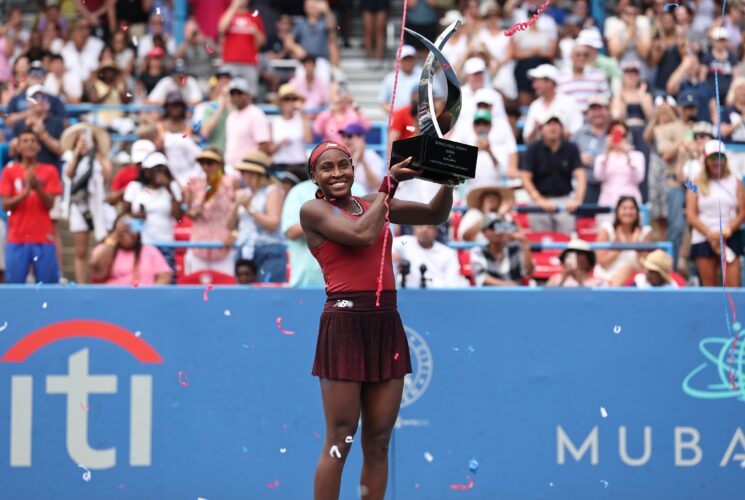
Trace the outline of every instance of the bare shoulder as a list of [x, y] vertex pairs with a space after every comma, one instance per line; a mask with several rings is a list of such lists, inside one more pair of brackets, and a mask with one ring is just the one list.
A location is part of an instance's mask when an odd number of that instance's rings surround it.
[[305, 222], [309, 222], [316, 219], [318, 217], [323, 215], [326, 209], [326, 203], [319, 199], [313, 199], [307, 201], [302, 205], [300, 209], [300, 213], [301, 223]]

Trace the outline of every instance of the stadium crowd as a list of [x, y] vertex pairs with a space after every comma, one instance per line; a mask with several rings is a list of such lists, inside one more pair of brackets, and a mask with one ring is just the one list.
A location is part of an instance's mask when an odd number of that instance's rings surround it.
[[[355, 100], [355, 91], [343, 69], [343, 48], [360, 43], [351, 32], [353, 14], [362, 11], [362, 45], [369, 70], [395, 67], [395, 51], [386, 48], [387, 24], [396, 25], [402, 3], [383, 0], [291, 1], [189, 0], [186, 22], [177, 23], [175, 0], [44, 0], [32, 11], [6, 7], [0, 27], [0, 102], [4, 107], [0, 141], [2, 215], [0, 219], [0, 271], [6, 283], [101, 283], [133, 286], [180, 283], [323, 285], [322, 273], [303, 240], [298, 208], [316, 194], [305, 168], [308, 151], [321, 140], [341, 141], [351, 150], [355, 167], [355, 195], [373, 191], [385, 174], [387, 151], [367, 143], [375, 126]], [[670, 5], [663, 0], [618, 0], [603, 13], [591, 12], [588, 0], [556, 0], [524, 31], [505, 37], [505, 28], [532, 18], [542, 4], [533, 0], [408, 0], [407, 26], [432, 40], [457, 19], [463, 23], [442, 50], [462, 82], [462, 112], [445, 137], [478, 147], [477, 176], [456, 188], [456, 207], [445, 227], [396, 227], [393, 248], [400, 287], [517, 286], [717, 286], [724, 272], [728, 286], [740, 286], [745, 194], [741, 180], [745, 166], [745, 90], [745, 3], [728, 1], [723, 18], [719, 0], [692, 0]], [[407, 33], [394, 102], [394, 72], [380, 81], [379, 105], [392, 123], [381, 145], [418, 134], [418, 86], [426, 49]], [[420, 179], [401, 184], [397, 197], [427, 202], [438, 186]], [[671, 241], [672, 254], [653, 246], [613, 249], [616, 243], [645, 244]], [[72, 245], [72, 272], [62, 277], [63, 245]], [[435, 78], [435, 107], [442, 109], [445, 94]], [[543, 249], [545, 243], [565, 243], [565, 249]], [[200, 244], [179, 249], [176, 240]]]

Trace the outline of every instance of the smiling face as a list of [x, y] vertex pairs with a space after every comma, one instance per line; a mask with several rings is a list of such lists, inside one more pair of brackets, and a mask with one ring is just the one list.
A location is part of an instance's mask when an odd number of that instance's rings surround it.
[[311, 173], [311, 180], [316, 183], [326, 198], [344, 198], [349, 196], [354, 179], [354, 171], [351, 159], [342, 151], [335, 149], [331, 149], [319, 155], [315, 168]]
[[630, 199], [626, 199], [620, 203], [617, 208], [616, 213], [617, 218], [620, 224], [630, 226], [638, 225], [640, 215], [636, 203]]

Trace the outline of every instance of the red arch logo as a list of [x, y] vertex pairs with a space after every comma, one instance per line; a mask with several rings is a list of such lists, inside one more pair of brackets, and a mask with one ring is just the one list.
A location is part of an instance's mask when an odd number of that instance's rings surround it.
[[123, 328], [107, 322], [92, 320], [71, 320], [57, 323], [39, 328], [18, 341], [5, 352], [0, 360], [0, 362], [23, 362], [34, 353], [44, 347], [55, 342], [72, 338], [92, 338], [107, 341], [120, 347], [128, 352], [142, 363], [162, 363], [163, 361], [157, 351], [145, 341]]

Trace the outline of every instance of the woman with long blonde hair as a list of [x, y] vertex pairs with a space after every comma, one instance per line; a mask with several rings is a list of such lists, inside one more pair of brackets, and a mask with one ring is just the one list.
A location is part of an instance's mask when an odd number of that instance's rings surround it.
[[[686, 212], [688, 222], [692, 228], [691, 245], [691, 258], [695, 261], [702, 286], [715, 286], [723, 252], [726, 268], [721, 271], [727, 285], [738, 288], [741, 284], [740, 257], [744, 254], [740, 227], [745, 221], [745, 191], [739, 178], [730, 172], [725, 145], [717, 140], [709, 140], [704, 147], [704, 166], [694, 186], [687, 191]], [[724, 249], [720, 246], [724, 241]]]

